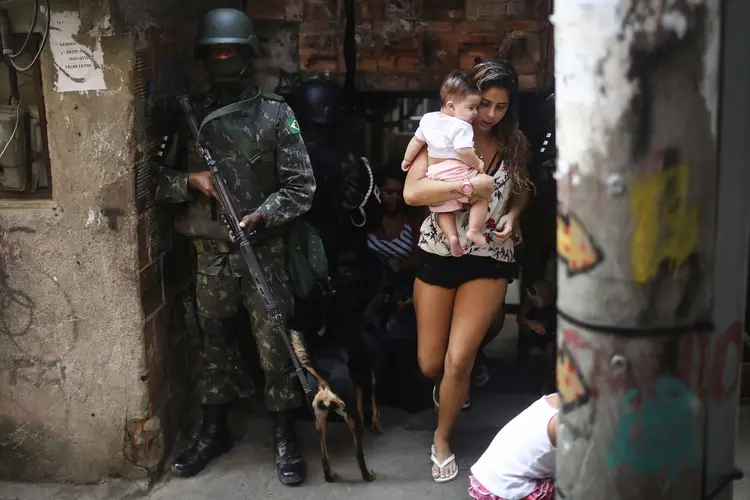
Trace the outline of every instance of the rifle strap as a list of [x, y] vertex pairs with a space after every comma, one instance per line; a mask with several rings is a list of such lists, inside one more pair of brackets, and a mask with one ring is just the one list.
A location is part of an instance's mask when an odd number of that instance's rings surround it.
[[[250, 104], [257, 99], [261, 95], [260, 90], [253, 96], [219, 108], [208, 114], [202, 121], [199, 128], [199, 135], [205, 125], [214, 120], [219, 119], [226, 131], [230, 136], [248, 162], [251, 171], [253, 171], [252, 167], [257, 160], [254, 159], [255, 155], [251, 148], [247, 139], [239, 129], [234, 121], [228, 118], [232, 113], [247, 110]], [[268, 186], [261, 177], [256, 175], [256, 177], [265, 191], [268, 191]], [[250, 120], [255, 122], [255, 119]]]
[[241, 131], [234, 120], [229, 119], [228, 114], [225, 114], [219, 118], [224, 128], [247, 161], [251, 172], [253, 173], [264, 191], [268, 193], [272, 192], [271, 188], [267, 183], [265, 178], [261, 175], [257, 175], [257, 172], [252, 168], [259, 158], [256, 158], [257, 154], [252, 149], [251, 144], [246, 137]]
[[199, 137], [204, 126], [211, 121], [222, 116], [246, 109], [248, 104], [260, 97], [261, 94], [259, 90], [256, 94], [251, 97], [230, 104], [217, 109], [207, 115], [202, 121], [199, 128], [198, 133]]

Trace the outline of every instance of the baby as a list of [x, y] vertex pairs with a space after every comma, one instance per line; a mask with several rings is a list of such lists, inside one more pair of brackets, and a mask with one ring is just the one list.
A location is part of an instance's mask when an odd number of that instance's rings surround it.
[[[481, 101], [481, 93], [479, 89], [467, 75], [460, 71], [454, 71], [447, 76], [443, 82], [440, 90], [441, 111], [426, 113], [420, 121], [419, 126], [407, 147], [402, 164], [403, 171], [407, 171], [426, 142], [428, 151], [429, 163], [426, 177], [435, 180], [452, 182], [469, 179], [484, 171], [484, 163], [474, 151], [473, 131], [471, 123], [477, 114], [477, 109]], [[452, 255], [459, 256], [464, 253], [458, 236], [455, 212], [461, 208], [463, 203], [470, 203], [466, 197], [430, 207], [431, 211], [437, 213], [437, 222], [441, 230], [448, 238]], [[466, 235], [469, 240], [480, 247], [487, 244], [483, 231], [488, 210], [489, 200], [481, 198], [471, 203], [468, 228]]]
[[560, 397], [556, 392], [538, 400], [518, 415], [501, 429], [485, 452], [471, 468], [469, 495], [476, 500], [554, 500], [555, 492], [556, 443]]

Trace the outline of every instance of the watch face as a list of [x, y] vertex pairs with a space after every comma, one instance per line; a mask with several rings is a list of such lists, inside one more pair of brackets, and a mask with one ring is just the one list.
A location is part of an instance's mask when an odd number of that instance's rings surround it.
[[471, 194], [473, 191], [473, 187], [470, 182], [465, 182], [461, 187], [462, 192], [467, 195]]

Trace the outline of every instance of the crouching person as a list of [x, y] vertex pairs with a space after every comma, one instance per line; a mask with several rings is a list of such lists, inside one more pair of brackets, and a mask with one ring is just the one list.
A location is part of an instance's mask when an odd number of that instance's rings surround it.
[[488, 448], [471, 470], [469, 493], [471, 497], [477, 500], [554, 500], [555, 496], [556, 439], [560, 399], [558, 394], [551, 394], [538, 400], [518, 415], [499, 431]]

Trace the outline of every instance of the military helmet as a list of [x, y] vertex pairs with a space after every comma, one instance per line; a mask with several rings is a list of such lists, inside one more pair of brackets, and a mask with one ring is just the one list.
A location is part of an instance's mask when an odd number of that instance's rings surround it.
[[202, 19], [198, 30], [197, 47], [205, 47], [217, 45], [235, 45], [248, 47], [252, 55], [257, 57], [259, 53], [259, 45], [257, 36], [252, 22], [246, 14], [240, 10], [228, 8], [219, 8], [207, 12]]
[[296, 98], [295, 115], [303, 122], [311, 122], [319, 124], [336, 124], [343, 118], [345, 105], [343, 90], [339, 85], [330, 80], [313, 79], [305, 82], [298, 88]]

